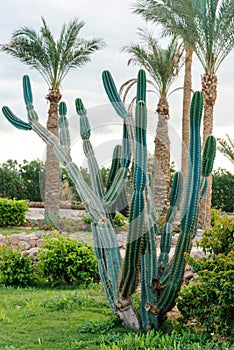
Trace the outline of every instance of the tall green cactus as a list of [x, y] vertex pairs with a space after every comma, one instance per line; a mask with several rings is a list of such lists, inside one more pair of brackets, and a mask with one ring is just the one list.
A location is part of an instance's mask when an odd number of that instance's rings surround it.
[[[121, 318], [124, 324], [136, 330], [153, 328], [157, 329], [165, 318], [167, 313], [173, 306], [183, 278], [185, 263], [184, 252], [190, 252], [193, 238], [196, 233], [199, 203], [204, 197], [207, 190], [207, 179], [211, 172], [215, 155], [215, 140], [212, 136], [208, 136], [202, 159], [201, 154], [200, 127], [203, 107], [203, 97], [199, 91], [194, 94], [191, 105], [190, 120], [190, 131], [191, 137], [189, 153], [189, 170], [186, 187], [186, 195], [181, 218], [181, 232], [179, 236], [173, 258], [169, 261], [173, 230], [173, 224], [181, 197], [183, 185], [182, 173], [178, 172], [174, 175], [170, 196], [170, 206], [161, 233], [160, 252], [157, 257], [157, 245], [160, 232], [154, 207], [152, 191], [147, 171], [147, 143], [146, 139], [147, 121], [146, 94], [146, 79], [144, 70], [138, 72], [135, 117], [134, 124], [119, 96], [113, 79], [109, 71], [104, 71], [102, 76], [105, 89], [108, 97], [116, 112], [123, 119], [123, 136], [122, 145], [117, 145], [114, 150], [112, 163], [106, 190], [103, 185], [95, 155], [91, 142], [91, 128], [86, 110], [81, 99], [76, 99], [76, 110], [80, 120], [80, 130], [84, 153], [87, 158], [91, 180], [91, 188], [85, 182], [79, 169], [72, 161], [70, 150], [70, 138], [66, 104], [61, 102], [59, 108], [59, 123], [60, 131], [59, 138], [52, 134], [39, 123], [37, 114], [34, 109], [30, 80], [26, 75], [23, 79], [24, 98], [28, 116], [28, 123], [23, 121], [14, 115], [8, 107], [2, 107], [3, 113], [12, 125], [23, 130], [33, 130], [47, 143], [52, 146], [57, 157], [66, 168], [69, 176], [74, 183], [85, 207], [92, 220], [92, 229], [95, 253], [98, 260], [99, 271], [109, 305], [113, 312]], [[125, 258], [121, 257], [112, 220], [117, 210], [129, 216], [129, 229], [127, 238]], [[133, 195], [128, 205], [125, 190], [129, 167], [133, 163]], [[132, 295], [140, 283], [141, 291], [140, 316], [136, 311], [132, 303]], [[127, 209], [130, 205], [130, 215]]]

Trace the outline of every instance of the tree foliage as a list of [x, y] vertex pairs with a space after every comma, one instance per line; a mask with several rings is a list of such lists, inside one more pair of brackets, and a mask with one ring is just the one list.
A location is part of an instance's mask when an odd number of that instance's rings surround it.
[[229, 171], [223, 169], [219, 169], [213, 172], [212, 193], [212, 207], [214, 207], [223, 211], [229, 212], [233, 212], [234, 210], [234, 175], [229, 172]]

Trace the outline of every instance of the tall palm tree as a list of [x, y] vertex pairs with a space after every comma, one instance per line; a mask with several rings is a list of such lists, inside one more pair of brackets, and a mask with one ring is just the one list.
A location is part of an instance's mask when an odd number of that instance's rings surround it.
[[234, 141], [227, 133], [226, 136], [227, 140], [223, 138], [219, 138], [217, 139], [218, 143], [218, 150], [234, 164]]
[[[193, 16], [195, 13], [194, 8], [190, 6], [187, 0], [167, 1], [142, 1], [144, 0], [136, 2], [138, 3], [134, 6], [135, 11], [134, 12], [142, 15], [147, 20], [162, 25], [162, 30], [163, 36], [174, 35], [178, 27], [181, 31], [177, 31], [177, 35], [181, 37], [184, 43], [185, 61], [183, 91], [183, 101], [182, 124], [182, 142], [181, 165], [181, 170], [185, 180], [188, 172], [188, 154], [190, 135], [189, 130], [190, 110], [192, 86], [192, 65], [193, 49], [180, 33], [189, 30], [187, 27], [187, 23], [182, 19], [185, 14]], [[191, 30], [190, 35], [194, 36], [194, 34]], [[195, 37], [192, 39], [195, 40]]]
[[161, 49], [153, 35], [140, 29], [140, 35], [143, 40], [144, 45], [132, 45], [124, 47], [124, 51], [131, 54], [131, 58], [127, 64], [131, 63], [139, 65], [145, 68], [153, 81], [159, 96], [159, 100], [157, 105], [158, 121], [155, 140], [154, 163], [154, 177], [153, 182], [155, 202], [157, 212], [163, 216], [168, 208], [170, 181], [170, 142], [168, 134], [169, 107], [168, 102], [169, 89], [177, 76], [181, 65], [182, 50], [175, 37], [173, 38], [166, 49]]
[[[217, 71], [221, 64], [234, 47], [234, 0], [139, 0], [136, 6], [136, 12], [140, 13], [147, 19], [165, 24], [166, 28], [180, 36], [195, 52], [204, 70], [201, 82], [202, 84], [202, 90], [204, 97], [204, 115], [203, 138], [203, 146], [207, 136], [212, 135], [213, 125], [213, 113], [217, 95]], [[210, 176], [209, 190], [207, 198], [204, 200], [200, 209], [200, 224], [205, 227], [210, 225], [211, 190], [212, 180]], [[168, 20], [164, 19], [164, 23], [157, 18], [158, 8], [167, 8]]]
[[[1, 45], [1, 50], [9, 54], [18, 59], [22, 62], [37, 70], [46, 82], [49, 88], [49, 92], [46, 98], [50, 104], [48, 112], [47, 127], [49, 131], [58, 136], [58, 104], [61, 98], [60, 86], [63, 80], [69, 71], [80, 67], [90, 61], [90, 55], [101, 48], [104, 42], [100, 39], [85, 40], [79, 37], [80, 31], [84, 25], [84, 21], [80, 21], [76, 18], [67, 24], [63, 24], [58, 40], [55, 40], [44, 18], [42, 18], [42, 26], [39, 32], [27, 27], [23, 27], [13, 33], [10, 43]], [[60, 195], [59, 170], [59, 163], [51, 148], [47, 146], [46, 165], [45, 198], [45, 208], [46, 218], [55, 223], [59, 217]]]

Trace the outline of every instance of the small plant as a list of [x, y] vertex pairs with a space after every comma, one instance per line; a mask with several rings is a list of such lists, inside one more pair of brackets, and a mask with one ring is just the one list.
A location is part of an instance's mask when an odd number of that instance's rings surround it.
[[198, 274], [197, 280], [187, 286], [183, 286], [181, 290], [177, 305], [185, 321], [195, 320], [197, 324], [205, 328], [207, 331], [230, 336], [234, 325], [233, 317], [234, 311], [234, 219], [227, 216], [217, 216], [212, 228], [204, 231], [203, 236], [198, 245], [203, 248], [205, 253], [210, 253], [210, 259], [198, 259], [196, 260], [187, 255], [187, 261]]
[[32, 285], [35, 280], [34, 270], [32, 262], [29, 256], [24, 256], [20, 250], [13, 250], [9, 245], [0, 246], [0, 284], [7, 286], [28, 286]]
[[126, 219], [122, 214], [118, 213], [116, 213], [113, 221], [114, 227], [123, 227], [126, 223]]
[[135, 334], [131, 333], [122, 337], [113, 344], [113, 341], [109, 342], [104, 339], [100, 347], [101, 350], [136, 350], [134, 349], [143, 350], [189, 350], [187, 349], [196, 350], [209, 350], [213, 349], [215, 350], [228, 349], [227, 345], [218, 340], [214, 341], [209, 340], [207, 336], [203, 335], [201, 336], [188, 332], [183, 331], [182, 334], [178, 333], [174, 331], [170, 334], [164, 334], [160, 331], [151, 331], [145, 334]]
[[198, 259], [195, 261], [189, 261], [195, 272], [199, 273], [195, 282], [183, 287], [180, 292], [177, 305], [182, 315], [185, 322], [190, 321], [188, 320], [195, 322], [198, 326], [202, 326], [208, 333], [217, 333], [226, 336], [230, 336], [234, 326], [234, 322], [233, 318], [234, 312], [234, 252], [231, 252], [226, 256], [222, 254], [214, 255], [212, 260]]
[[0, 226], [4, 227], [9, 226], [19, 226], [22, 224], [26, 221], [25, 216], [25, 215], [29, 208], [29, 206], [27, 202], [23, 200], [15, 200], [3, 198], [0, 198]]
[[98, 280], [97, 260], [94, 254], [93, 248], [84, 243], [58, 234], [44, 237], [44, 242], [40, 249], [38, 254], [39, 260], [38, 266], [44, 276], [54, 285], [62, 283], [80, 285], [87, 285]]
[[213, 227], [205, 229], [201, 240], [198, 245], [203, 249], [204, 253], [217, 254], [221, 253], [227, 255], [230, 251], [234, 250], [234, 217], [228, 217], [227, 215], [221, 216], [216, 215], [216, 218], [213, 223]]

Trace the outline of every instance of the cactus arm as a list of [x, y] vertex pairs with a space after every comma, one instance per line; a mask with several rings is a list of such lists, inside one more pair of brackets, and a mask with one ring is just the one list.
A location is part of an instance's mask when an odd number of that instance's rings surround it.
[[83, 141], [83, 149], [86, 157], [87, 157], [90, 176], [91, 180], [92, 188], [96, 195], [101, 197], [102, 199], [104, 195], [104, 189], [101, 175], [95, 155], [90, 140], [91, 130], [86, 110], [81, 99], [76, 99], [75, 103], [76, 107], [76, 111], [77, 113], [80, 117], [80, 131], [81, 137]]
[[213, 168], [213, 165], [216, 153], [216, 141], [214, 137], [210, 135], [210, 136], [207, 137], [203, 153], [202, 166], [202, 174], [200, 190], [200, 201], [202, 201], [205, 197], [206, 196], [209, 184], [208, 178]]
[[147, 243], [145, 251], [142, 256], [141, 277], [141, 291], [142, 289], [140, 308], [141, 306], [142, 325], [144, 329], [158, 328], [158, 323], [157, 314], [153, 313], [151, 308], [149, 308], [149, 305], [157, 305], [157, 293], [155, 293], [156, 286], [157, 280], [157, 251], [156, 247], [157, 243], [157, 238], [158, 230], [157, 219], [154, 211], [152, 193], [150, 187], [147, 187], [146, 195], [147, 217], [146, 216], [147, 231], [146, 235], [147, 239]]
[[60, 143], [67, 151], [67, 153], [70, 153], [70, 135], [68, 127], [69, 126], [68, 121], [66, 116], [67, 112], [67, 108], [65, 103], [64, 102], [60, 102], [59, 107], [59, 116], [60, 114], [59, 121], [59, 129]]
[[104, 88], [110, 101], [116, 112], [122, 119], [125, 119], [127, 115], [127, 112], [123, 104], [117, 91], [117, 89], [111, 74], [108, 70], [104, 71], [103, 70], [102, 77]]
[[30, 80], [28, 76], [26, 75], [24, 76], [23, 77], [23, 83], [24, 99], [28, 115], [28, 118], [29, 122], [37, 122], [38, 120], [38, 116], [33, 106], [33, 100], [31, 86]]
[[2, 111], [7, 120], [15, 127], [22, 130], [31, 130], [32, 128], [32, 126], [30, 124], [23, 121], [19, 118], [14, 115], [10, 109], [6, 106], [5, 105], [2, 109]]
[[207, 137], [205, 144], [203, 153], [202, 168], [202, 176], [205, 177], [209, 177], [213, 168], [214, 161], [216, 153], [216, 142], [215, 138], [211, 135]]
[[[159, 312], [164, 313], [168, 311], [173, 305], [175, 298], [180, 287], [180, 285], [183, 275], [185, 263], [184, 254], [186, 252], [191, 248], [191, 242], [193, 233], [196, 226], [198, 201], [199, 199], [200, 179], [201, 171], [201, 150], [200, 127], [202, 114], [203, 100], [202, 94], [199, 92], [195, 92], [192, 100], [190, 112], [190, 128], [191, 132], [190, 147], [190, 154], [191, 164], [188, 175], [185, 202], [183, 212], [184, 217], [181, 220], [181, 232], [176, 245], [175, 252], [166, 275], [165, 273], [161, 280], [162, 286], [165, 287], [159, 302], [158, 305]], [[192, 182], [193, 186], [190, 186]]]
[[161, 234], [160, 249], [160, 255], [158, 261], [158, 266], [160, 266], [160, 270], [158, 278], [161, 277], [161, 272], [166, 273], [169, 259], [169, 254], [171, 249], [172, 235], [172, 224], [176, 216], [178, 206], [180, 202], [182, 194], [183, 186], [183, 176], [181, 172], [176, 172], [173, 177], [173, 181], [170, 193], [170, 204], [166, 218], [165, 222], [163, 226]]
[[146, 158], [147, 154], [146, 149], [146, 137], [147, 115], [145, 101], [141, 98], [145, 96], [144, 92], [146, 88], [146, 80], [145, 73], [141, 70], [138, 74], [138, 81], [137, 88], [139, 100], [137, 100], [136, 111], [136, 148], [135, 153], [136, 164], [134, 168], [134, 177], [133, 181], [134, 191], [131, 203], [129, 222], [129, 231], [127, 241], [125, 258], [122, 266], [120, 283], [119, 284], [119, 291], [121, 298], [125, 299], [129, 298], [136, 288], [141, 256], [141, 241], [143, 232], [144, 224], [145, 206], [144, 191], [146, 184]]

